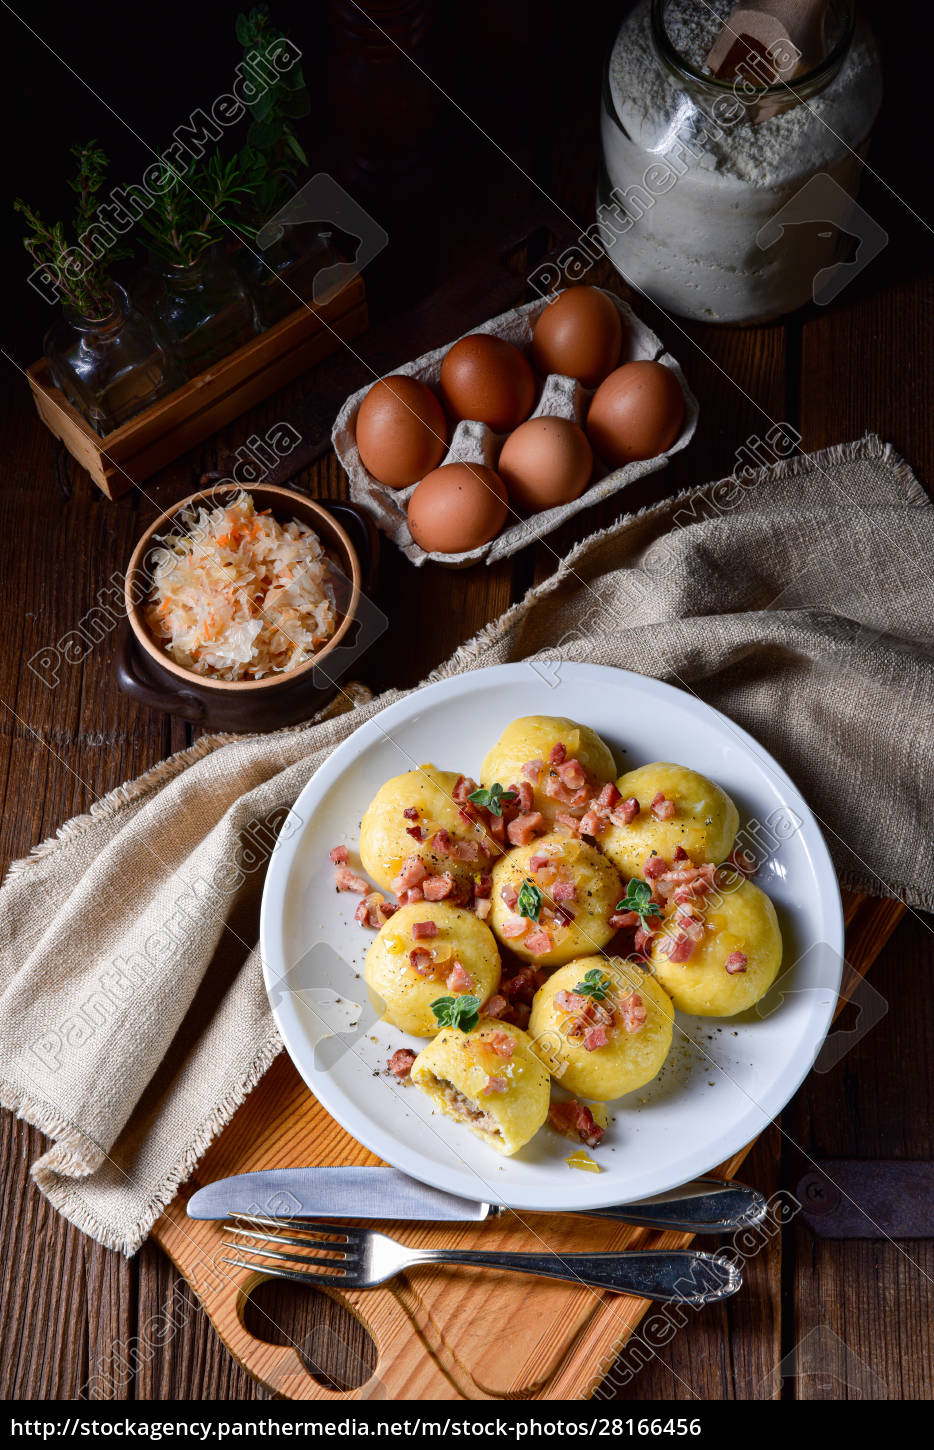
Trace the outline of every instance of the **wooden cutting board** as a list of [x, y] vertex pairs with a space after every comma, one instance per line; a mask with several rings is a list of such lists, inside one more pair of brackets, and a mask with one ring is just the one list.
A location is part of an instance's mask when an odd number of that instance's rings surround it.
[[[295, 1346], [264, 1343], [248, 1330], [243, 1319], [250, 1294], [264, 1281], [261, 1273], [223, 1265], [225, 1229], [219, 1224], [189, 1220], [184, 1204], [196, 1189], [219, 1178], [256, 1169], [319, 1164], [375, 1164], [379, 1161], [345, 1132], [316, 1101], [283, 1052], [201, 1161], [195, 1174], [154, 1226], [153, 1234], [192, 1287], [231, 1354], [261, 1383], [283, 1398], [352, 1401], [374, 1397], [397, 1399], [576, 1399], [590, 1397], [649, 1306], [649, 1301], [566, 1284], [460, 1268], [418, 1269], [378, 1289], [334, 1294], [363, 1324], [375, 1342], [378, 1356], [373, 1376], [357, 1389], [341, 1392], [325, 1388], [306, 1371]], [[525, 1225], [508, 1215], [501, 1221], [466, 1225], [379, 1225], [408, 1245], [570, 1251], [687, 1246], [691, 1235], [653, 1232], [603, 1220], [545, 1215], [524, 1215]], [[905, 909], [901, 903], [845, 894], [847, 968], [840, 1007], [883, 947]], [[724, 1175], [733, 1177], [751, 1147], [751, 1143], [720, 1168]]]

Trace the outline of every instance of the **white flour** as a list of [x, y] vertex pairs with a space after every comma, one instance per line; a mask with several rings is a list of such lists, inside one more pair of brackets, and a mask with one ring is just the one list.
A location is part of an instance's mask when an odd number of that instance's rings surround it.
[[[845, 227], [860, 170], [859, 160], [878, 110], [881, 87], [876, 49], [868, 32], [860, 27], [838, 73], [819, 94], [759, 124], [732, 120], [699, 85], [692, 93], [659, 60], [651, 34], [649, 0], [641, 0], [621, 27], [609, 62], [609, 90], [614, 114], [602, 109], [603, 170], [600, 201], [612, 208], [611, 191], [635, 201], [623, 203], [624, 222], [609, 250], [613, 263], [635, 285], [668, 309], [685, 315], [730, 322], [758, 321], [791, 310], [809, 299], [815, 274], [835, 261], [842, 248], [838, 229]], [[725, 0], [672, 0], [666, 11], [666, 29], [673, 46], [699, 69], [732, 5]], [[818, 173], [831, 179], [811, 187], [800, 216], [791, 215], [779, 239], [763, 250], [756, 235]]]

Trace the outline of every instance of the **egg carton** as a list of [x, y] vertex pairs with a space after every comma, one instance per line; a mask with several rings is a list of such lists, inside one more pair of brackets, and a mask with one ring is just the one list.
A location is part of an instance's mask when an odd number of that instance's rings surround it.
[[[408, 501], [417, 484], [396, 490], [378, 482], [363, 465], [355, 440], [355, 417], [371, 383], [346, 398], [332, 429], [333, 447], [349, 479], [351, 499], [369, 512], [380, 530], [387, 535], [417, 567], [431, 560], [452, 568], [464, 568], [485, 559], [488, 565], [511, 555], [550, 532], [571, 517], [618, 492], [636, 480], [664, 467], [671, 455], [686, 447], [696, 429], [699, 407], [676, 360], [665, 351], [659, 338], [614, 294], [607, 292], [623, 319], [623, 347], [619, 364], [635, 360], [657, 360], [677, 375], [685, 397], [685, 417], [679, 437], [665, 453], [608, 471], [596, 460], [591, 482], [577, 499], [526, 517], [511, 505], [507, 523], [489, 543], [455, 555], [423, 550], [412, 538], [406, 516]], [[459, 421], [441, 464], [461, 462], [481, 464], [495, 469], [506, 434], [495, 433], [488, 425], [476, 421]], [[548, 374], [531, 417], [557, 416], [583, 425], [593, 390], [564, 375]], [[517, 346], [530, 361], [533, 327], [548, 301], [541, 298], [495, 317], [463, 334], [491, 333]], [[426, 383], [439, 398], [441, 362], [455, 340], [393, 370]]]

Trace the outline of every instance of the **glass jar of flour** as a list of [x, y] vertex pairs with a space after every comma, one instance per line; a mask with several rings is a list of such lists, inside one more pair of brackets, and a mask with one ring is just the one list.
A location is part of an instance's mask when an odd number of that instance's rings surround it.
[[733, 324], [766, 321], [811, 301], [828, 302], [886, 241], [884, 230], [855, 203], [863, 157], [881, 100], [881, 75], [875, 43], [848, 0], [831, 0], [824, 23], [823, 54], [812, 67], [782, 84], [766, 57], [749, 55], [737, 74], [720, 80], [705, 69], [705, 59], [734, 5], [728, 0], [639, 0], [620, 28], [606, 69], [601, 116], [602, 157], [598, 201], [598, 232], [613, 263], [627, 281], [669, 311], [691, 318]]

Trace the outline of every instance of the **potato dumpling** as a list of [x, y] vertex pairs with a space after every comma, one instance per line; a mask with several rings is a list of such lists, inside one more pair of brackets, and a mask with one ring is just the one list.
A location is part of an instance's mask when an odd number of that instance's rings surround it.
[[517, 719], [508, 725], [484, 759], [481, 769], [481, 783], [487, 788], [496, 781], [505, 787], [526, 781], [533, 785], [534, 808], [553, 826], [558, 813], [566, 812], [578, 816], [583, 814], [592, 796], [615, 777], [616, 767], [612, 754], [602, 739], [590, 728], [567, 718], [535, 715]]
[[616, 783], [624, 802], [633, 798], [639, 803], [639, 811], [629, 824], [611, 822], [597, 837], [602, 848], [614, 863], [625, 880], [642, 876], [646, 860], [653, 852], [669, 862], [680, 846], [695, 864], [719, 864], [728, 858], [740, 822], [737, 808], [727, 794], [715, 783], [697, 772], [681, 765], [657, 762], [639, 767], [621, 776]]
[[384, 1020], [407, 1033], [423, 1037], [433, 1036], [439, 1028], [431, 1003], [444, 996], [475, 995], [482, 1005], [494, 992], [500, 981], [500, 958], [492, 931], [470, 911], [442, 902], [425, 902], [403, 905], [381, 927], [367, 953], [365, 975], [368, 988], [385, 1005]]
[[[468, 883], [478, 874], [488, 870], [492, 846], [482, 826], [462, 818], [454, 793], [462, 776], [427, 764], [386, 781], [368, 806], [361, 823], [360, 854], [364, 869], [383, 890], [395, 890], [393, 883], [409, 858], [418, 858], [431, 874], [450, 873], [457, 883]], [[446, 833], [451, 840], [438, 842], [438, 832]]]
[[476, 1028], [466, 1033], [447, 1027], [417, 1056], [411, 1070], [411, 1079], [444, 1114], [468, 1125], [479, 1137], [508, 1157], [527, 1144], [547, 1119], [550, 1101], [550, 1080], [547, 1070], [532, 1051], [529, 1037], [521, 1028], [496, 1020], [482, 1018]]
[[[679, 1010], [689, 1014], [719, 1017], [732, 1016], [753, 1006], [768, 990], [780, 970], [783, 949], [781, 934], [774, 906], [763, 890], [739, 876], [712, 895], [693, 904], [698, 915], [690, 919], [702, 922], [702, 929], [694, 928], [695, 942], [683, 915], [679, 917], [677, 908], [668, 911], [651, 951], [651, 966]], [[688, 954], [686, 960], [677, 960], [683, 954], [678, 942]]]
[[602, 853], [589, 844], [555, 831], [509, 851], [493, 868], [492, 905], [489, 921], [497, 938], [521, 958], [538, 966], [553, 967], [600, 949], [615, 935], [610, 920], [624, 891], [616, 870]]
[[608, 1102], [645, 1085], [657, 1075], [670, 1049], [673, 1029], [673, 1006], [667, 994], [653, 978], [632, 962], [595, 955], [577, 959], [554, 973], [535, 995], [528, 1029], [534, 1050], [559, 1082], [575, 1096]]

